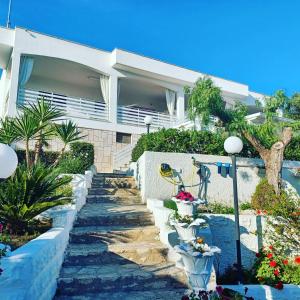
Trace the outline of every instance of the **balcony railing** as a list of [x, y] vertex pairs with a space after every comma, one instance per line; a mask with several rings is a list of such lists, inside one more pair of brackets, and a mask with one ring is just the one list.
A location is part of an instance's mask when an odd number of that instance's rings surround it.
[[36, 103], [38, 99], [42, 98], [47, 101], [48, 101], [56, 107], [64, 112], [68, 116], [86, 119], [104, 120], [108, 120], [108, 111], [107, 106], [105, 103], [79, 98], [69, 97], [53, 93], [43, 92], [26, 89], [20, 89], [18, 96], [18, 104], [23, 104], [23, 105]]
[[168, 128], [175, 126], [177, 121], [176, 117], [171, 117], [170, 115], [158, 112], [149, 111], [138, 108], [131, 108], [122, 106], [118, 106], [118, 110], [117, 115], [118, 123], [135, 126], [141, 127], [145, 126], [144, 122], [144, 118], [147, 116], [151, 116], [153, 120], [151, 127], [152, 126], [158, 128], [163, 128], [161, 127]]

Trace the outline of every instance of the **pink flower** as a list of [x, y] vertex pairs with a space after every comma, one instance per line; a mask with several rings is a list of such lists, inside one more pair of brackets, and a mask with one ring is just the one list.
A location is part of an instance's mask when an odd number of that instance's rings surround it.
[[0, 232], [4, 231], [3, 230], [3, 224], [0, 223]]

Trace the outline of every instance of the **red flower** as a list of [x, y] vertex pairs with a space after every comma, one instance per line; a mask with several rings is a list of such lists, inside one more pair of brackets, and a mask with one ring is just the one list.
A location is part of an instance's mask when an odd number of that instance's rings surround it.
[[261, 211], [264, 212], [262, 213], [266, 215], [267, 213], [267, 211], [266, 210]]
[[274, 249], [272, 245], [268, 247], [270, 248], [268, 249], [273, 250]]
[[269, 259], [273, 257], [273, 255], [274, 254], [270, 253], [267, 255], [267, 259], [268, 257]]
[[273, 272], [275, 276], [278, 276], [279, 274], [279, 270], [277, 269], [275, 270], [273, 271], [275, 272]]
[[276, 267], [277, 265], [276, 261], [272, 261], [268, 264], [272, 267]]
[[280, 280], [275, 286], [276, 289], [281, 290], [283, 289], [283, 284]]
[[188, 295], [184, 295], [181, 299], [182, 300], [189, 300], [190, 299]]
[[257, 210], [256, 212], [259, 216], [261, 214], [261, 210]]
[[256, 257], [259, 258], [261, 256], [260, 253], [256, 253]]
[[295, 262], [296, 264], [300, 264], [300, 256], [296, 256], [298, 257], [295, 257]]
[[283, 259], [283, 264], [286, 265], [288, 265], [288, 260], [286, 258], [284, 261]]

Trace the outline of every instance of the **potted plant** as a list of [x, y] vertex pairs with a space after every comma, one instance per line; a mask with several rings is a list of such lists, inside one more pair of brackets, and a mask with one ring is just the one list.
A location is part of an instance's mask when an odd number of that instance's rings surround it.
[[170, 217], [169, 224], [174, 227], [178, 235], [181, 242], [187, 242], [195, 238], [200, 235], [200, 234], [203, 229], [208, 228], [208, 226], [207, 222], [203, 218], [199, 218], [192, 216], [187, 215], [183, 216], [178, 213], [179, 212], [174, 212]]
[[181, 190], [176, 196], [171, 199], [176, 202], [178, 210], [178, 214], [180, 214], [182, 216], [192, 216], [196, 213], [198, 205], [203, 203], [203, 201], [199, 199], [194, 198], [190, 193], [183, 190]]
[[182, 258], [185, 271], [188, 278], [190, 284], [193, 289], [197, 291], [207, 289], [207, 285], [210, 279], [211, 274], [213, 265], [214, 253], [221, 253], [221, 251], [218, 247], [212, 246], [207, 245], [202, 237], [197, 238], [192, 240], [187, 243], [183, 243], [175, 247], [176, 252], [180, 254]]

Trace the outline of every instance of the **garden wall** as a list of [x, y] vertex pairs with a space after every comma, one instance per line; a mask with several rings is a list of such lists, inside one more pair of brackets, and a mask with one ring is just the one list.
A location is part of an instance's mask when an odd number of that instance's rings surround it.
[[[230, 157], [223, 156], [203, 155], [196, 154], [174, 153], [150, 152], [146, 151], [137, 162], [135, 175], [141, 192], [142, 199], [145, 202], [147, 198], [168, 199], [177, 192], [177, 188], [162, 178], [159, 173], [160, 163], [168, 163], [182, 179], [185, 185], [191, 185], [199, 183], [199, 177], [196, 173], [197, 169], [192, 166], [192, 157], [196, 157], [196, 160], [207, 164], [208, 177], [206, 183], [202, 185], [201, 198], [205, 198], [209, 201], [222, 203], [233, 207], [232, 177], [225, 175], [225, 168], [223, 168], [221, 176], [217, 171], [217, 166], [209, 164], [214, 162], [230, 163]], [[237, 172], [238, 180], [239, 202], [249, 202], [257, 184], [264, 175], [264, 169], [258, 168], [258, 166], [262, 166], [263, 162], [259, 159], [238, 158], [237, 163], [239, 167]], [[288, 161], [284, 161], [283, 178], [296, 188], [297, 191], [300, 192], [300, 179], [293, 176], [291, 171], [286, 167], [300, 167], [300, 162]], [[201, 187], [197, 186], [192, 188], [187, 188], [194, 196], [198, 195], [200, 188]]]
[[85, 175], [75, 175], [72, 182], [75, 199], [74, 204], [53, 208], [45, 213], [49, 215], [53, 218], [53, 228], [40, 236], [14, 251], [9, 256], [2, 259], [1, 267], [5, 270], [1, 276], [0, 287], [0, 300], [31, 300], [35, 299], [44, 300], [51, 300], [55, 294], [57, 286], [57, 280], [63, 260], [64, 254], [69, 238], [69, 233], [72, 227], [77, 213], [86, 202], [87, 189], [90, 185], [92, 180], [92, 172], [88, 171]]

